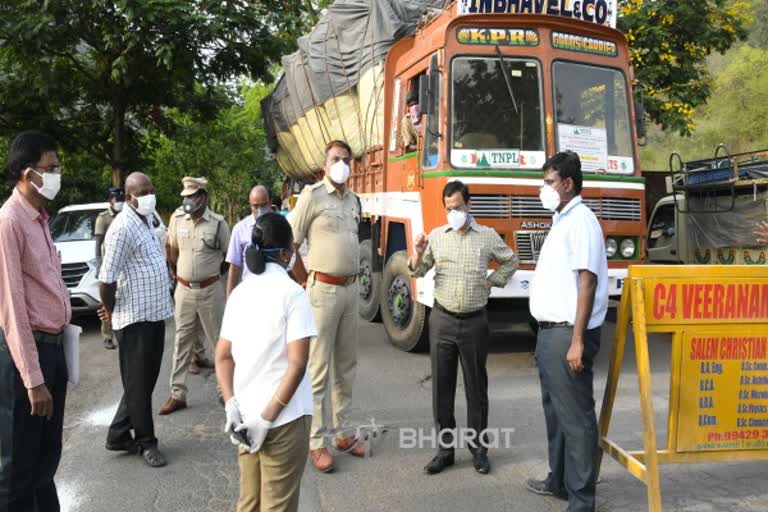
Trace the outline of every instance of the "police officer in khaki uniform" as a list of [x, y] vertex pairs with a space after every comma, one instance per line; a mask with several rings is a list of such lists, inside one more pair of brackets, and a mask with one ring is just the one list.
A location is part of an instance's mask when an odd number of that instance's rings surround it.
[[[345, 186], [350, 174], [351, 149], [344, 141], [332, 141], [326, 149], [324, 167], [325, 179], [303, 190], [294, 209], [289, 216], [297, 248], [306, 240], [309, 246], [308, 263], [309, 274], [306, 286], [318, 332], [317, 340], [310, 344], [309, 364], [313, 390], [314, 413], [310, 436], [311, 459], [316, 469], [326, 472], [333, 470], [333, 459], [325, 446], [324, 434], [334, 429], [338, 432], [345, 427], [351, 405], [353, 381], [355, 377], [358, 316], [358, 287], [356, 278], [359, 271], [359, 252], [358, 229], [361, 212], [360, 199]], [[357, 456], [365, 456], [365, 446], [352, 436], [336, 437], [336, 447]], [[332, 404], [333, 426], [327, 425], [325, 419], [330, 397]]]
[[[109, 205], [108, 209], [98, 215], [95, 222], [94, 233], [96, 242], [95, 246], [96, 272], [97, 276], [101, 265], [104, 239], [109, 227], [116, 216], [122, 210], [125, 199], [124, 189], [111, 186], [109, 190]], [[104, 338], [104, 345], [106, 349], [112, 350], [116, 348], [112, 340], [113, 336], [111, 322], [107, 319], [101, 320], [101, 331]]]
[[171, 267], [176, 277], [175, 310], [176, 335], [171, 383], [171, 396], [158, 412], [161, 416], [186, 408], [186, 380], [193, 355], [194, 347], [201, 334], [206, 338], [212, 351], [218, 338], [223, 315], [225, 300], [223, 282], [220, 278], [222, 263], [229, 244], [230, 230], [224, 218], [208, 209], [207, 179], [186, 177], [182, 181], [184, 188], [180, 196], [184, 197], [183, 206], [172, 215], [167, 238], [167, 250]]

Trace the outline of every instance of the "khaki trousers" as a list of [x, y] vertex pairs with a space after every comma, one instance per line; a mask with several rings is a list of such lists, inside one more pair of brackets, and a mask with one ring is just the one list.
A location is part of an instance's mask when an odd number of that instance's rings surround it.
[[[356, 353], [358, 329], [358, 308], [359, 288], [357, 282], [346, 286], [340, 286], [323, 283], [310, 278], [307, 288], [318, 333], [317, 339], [310, 345], [309, 365], [313, 392], [314, 413], [310, 438], [310, 450], [324, 447], [326, 438], [331, 431], [346, 427], [350, 409], [357, 362]], [[332, 407], [329, 412], [328, 402], [329, 387]], [[330, 411], [332, 418], [331, 429], [327, 420]]]
[[240, 495], [236, 512], [294, 512], [298, 510], [301, 480], [307, 460], [309, 431], [311, 420], [310, 416], [303, 416], [291, 422], [270, 430], [260, 451], [253, 455], [244, 449], [239, 449], [240, 483]]
[[203, 289], [191, 289], [179, 284], [175, 292], [175, 311], [176, 333], [172, 373], [170, 382], [172, 398], [179, 400], [186, 401], [187, 388], [186, 381], [193, 354], [200, 343], [200, 338], [204, 337], [209, 346], [213, 351], [220, 332], [225, 303], [225, 296], [223, 287], [221, 281]]
[[101, 333], [104, 339], [113, 339], [113, 332], [111, 322], [110, 320], [101, 320]]

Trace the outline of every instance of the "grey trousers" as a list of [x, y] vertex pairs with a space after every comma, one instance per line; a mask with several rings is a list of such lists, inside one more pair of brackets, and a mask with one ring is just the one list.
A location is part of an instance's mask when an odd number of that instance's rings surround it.
[[584, 338], [583, 371], [576, 373], [571, 370], [567, 361], [567, 353], [570, 347], [573, 331], [572, 327], [555, 327], [539, 330], [536, 349], [536, 360], [539, 371], [547, 433], [550, 473], [547, 478], [548, 488], [556, 494], [568, 493], [569, 501], [568, 512], [593, 512], [595, 508], [596, 458], [598, 447], [598, 432], [593, 393], [593, 364], [600, 347], [600, 328], [587, 330]]

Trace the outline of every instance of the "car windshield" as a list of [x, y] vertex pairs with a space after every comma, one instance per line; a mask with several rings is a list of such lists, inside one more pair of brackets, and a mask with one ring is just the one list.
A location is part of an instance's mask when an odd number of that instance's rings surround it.
[[527, 59], [471, 57], [460, 57], [453, 60], [452, 71], [452, 132], [451, 161], [454, 166], [485, 167], [504, 167], [509, 168], [533, 166], [540, 167], [543, 161], [536, 161], [535, 157], [544, 155], [544, 129], [539, 66], [536, 61]]
[[557, 132], [556, 143], [559, 151], [574, 150], [581, 158], [583, 172], [630, 174], [634, 172], [633, 148], [626, 81], [623, 73], [618, 70], [568, 62], [557, 62], [553, 65], [554, 75], [555, 112]]
[[81, 210], [77, 211], [60, 212], [51, 219], [50, 226], [51, 235], [54, 242], [90, 241], [94, 239], [94, 231], [96, 218], [102, 210]]

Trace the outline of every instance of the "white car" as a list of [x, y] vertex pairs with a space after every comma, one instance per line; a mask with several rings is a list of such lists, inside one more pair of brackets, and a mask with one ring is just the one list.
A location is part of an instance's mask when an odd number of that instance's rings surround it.
[[[108, 202], [66, 206], [61, 209], [52, 217], [49, 223], [52, 238], [61, 256], [63, 279], [70, 293], [70, 298], [73, 314], [95, 312], [100, 302], [96, 270], [95, 249], [95, 224], [97, 216], [109, 207]], [[165, 225], [159, 215], [155, 211], [153, 225], [160, 242], [164, 246], [167, 234]]]

